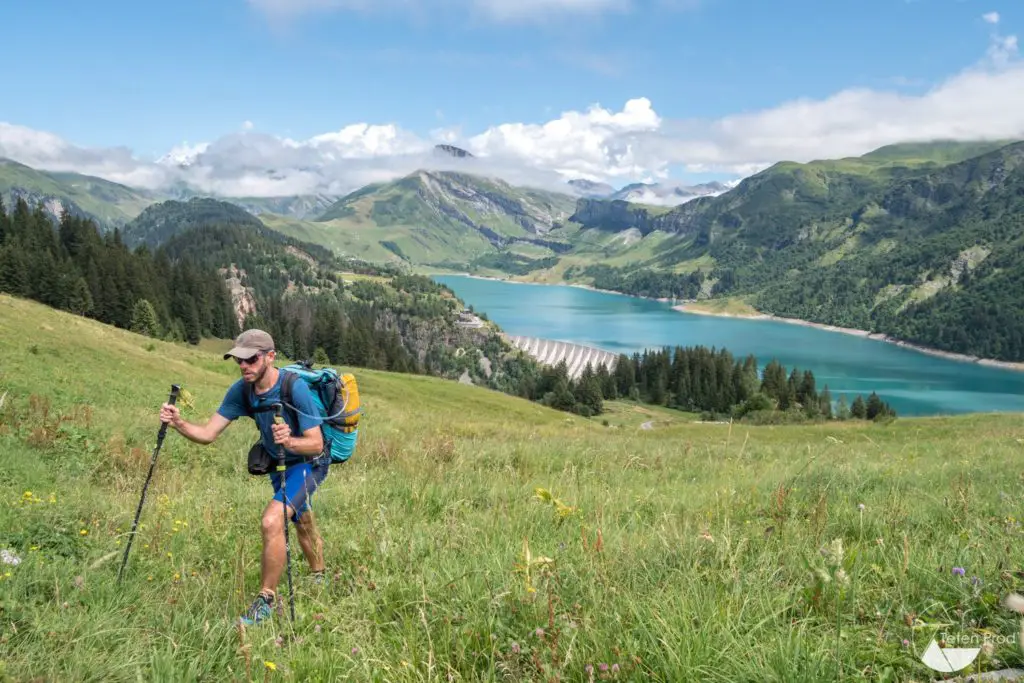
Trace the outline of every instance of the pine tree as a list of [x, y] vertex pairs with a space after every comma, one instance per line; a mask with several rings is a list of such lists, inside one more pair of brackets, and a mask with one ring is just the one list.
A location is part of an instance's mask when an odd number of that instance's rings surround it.
[[331, 361], [324, 347], [318, 346], [313, 355], [313, 360], [314, 364], [323, 366], [332, 364]]
[[586, 408], [586, 415], [591, 416], [601, 415], [603, 411], [603, 397], [601, 392], [600, 383], [596, 375], [591, 374], [590, 376], [584, 379], [581, 374], [581, 378], [573, 392], [578, 406]]
[[885, 416], [885, 407], [882, 401], [874, 390], [870, 395], [867, 401], [865, 417], [869, 420], [873, 420], [880, 416]]
[[83, 277], [79, 276], [73, 282], [67, 296], [66, 303], [67, 310], [78, 315], [85, 315], [92, 310], [93, 303], [91, 294], [88, 285]]
[[184, 318], [182, 320], [185, 340], [190, 344], [195, 345], [199, 344], [201, 337], [201, 332], [200, 321], [195, 301], [189, 298], [186, 305]]
[[836, 415], [836, 419], [843, 421], [850, 419], [852, 414], [845, 395], [841, 395], [837, 404]]
[[862, 396], [857, 395], [851, 407], [851, 417], [858, 419], [866, 419], [867, 413], [865, 402]]
[[133, 308], [130, 329], [132, 332], [158, 338], [161, 334], [156, 314], [151, 303], [145, 299], [138, 299]]
[[827, 383], [818, 398], [819, 410], [820, 414], [826, 419], [829, 420], [833, 418], [832, 399]]
[[2, 196], [0, 196], [0, 246], [2, 246], [10, 232], [9, 221]]

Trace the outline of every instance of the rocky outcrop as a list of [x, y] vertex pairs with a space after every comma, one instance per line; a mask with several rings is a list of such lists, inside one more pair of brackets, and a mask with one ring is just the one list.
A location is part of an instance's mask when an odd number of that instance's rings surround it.
[[[493, 242], [503, 238], [485, 224], [488, 216], [504, 217], [513, 221], [529, 232], [538, 235], [543, 235], [550, 231], [557, 222], [565, 218], [564, 213], [531, 201], [530, 196], [497, 180], [480, 178], [453, 172], [420, 171], [417, 175], [420, 185], [418, 195], [423, 202], [452, 219], [481, 231]], [[479, 218], [469, 215], [465, 209], [471, 209]]]
[[234, 263], [228, 268], [221, 268], [218, 272], [224, 277], [231, 296], [236, 318], [240, 327], [244, 325], [245, 318], [249, 315], [256, 312], [256, 305], [251, 288], [245, 287], [242, 283], [242, 279], [245, 275], [245, 271], [239, 270]]
[[448, 144], [437, 144], [434, 148], [434, 154], [441, 156], [448, 156], [458, 158], [474, 158], [473, 154], [459, 147]]
[[585, 179], [573, 179], [568, 181], [568, 185], [578, 194], [583, 197], [590, 198], [607, 198], [616, 192], [615, 188], [606, 183], [593, 181]]

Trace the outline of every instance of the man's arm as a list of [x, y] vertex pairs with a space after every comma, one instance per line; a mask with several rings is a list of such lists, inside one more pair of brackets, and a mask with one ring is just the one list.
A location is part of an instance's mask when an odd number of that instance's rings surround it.
[[192, 424], [181, 417], [177, 406], [165, 403], [162, 407], [160, 415], [161, 421], [169, 424], [177, 431], [191, 441], [205, 445], [213, 442], [231, 422], [219, 413], [215, 412], [205, 425]]
[[323, 447], [323, 435], [320, 426], [321, 422], [309, 388], [304, 382], [296, 381], [292, 389], [292, 402], [297, 411], [298, 429], [303, 436], [291, 436], [290, 427], [286, 424], [273, 426], [275, 442], [284, 444], [285, 448], [298, 454], [310, 456], [321, 454]]
[[292, 436], [287, 423], [273, 425], [274, 441], [278, 444], [283, 444], [285, 449], [302, 455], [316, 455], [320, 453], [323, 447], [322, 431], [318, 425], [305, 430], [302, 436]]

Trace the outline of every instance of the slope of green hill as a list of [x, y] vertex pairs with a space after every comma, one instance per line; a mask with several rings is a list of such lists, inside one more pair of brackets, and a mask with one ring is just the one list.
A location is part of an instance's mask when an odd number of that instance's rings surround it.
[[40, 171], [8, 159], [0, 158], [0, 196], [8, 208], [14, 205], [16, 197], [24, 197], [31, 207], [42, 202], [50, 215], [57, 219], [64, 208], [74, 215], [92, 218], [102, 227], [107, 228], [124, 225], [157, 200], [151, 193], [122, 185], [98, 178], [74, 173]]
[[341, 199], [320, 216], [319, 221], [330, 221], [336, 225], [332, 230], [355, 233], [373, 240], [400, 258], [412, 263], [464, 266], [476, 257], [508, 251], [509, 247], [522, 243], [541, 247], [547, 251], [569, 248], [566, 243], [545, 237], [553, 227], [572, 213], [575, 197], [531, 188], [514, 187], [500, 180], [453, 172], [420, 171], [395, 181], [369, 185]]
[[175, 235], [195, 227], [212, 226], [242, 226], [254, 229], [263, 229], [263, 223], [257, 218], [240, 207], [225, 201], [207, 197], [193, 197], [187, 201], [169, 200], [150, 206], [122, 229], [122, 237], [126, 244], [133, 247], [142, 244], [154, 247]]
[[357, 369], [365, 412], [358, 449], [349, 464], [333, 468], [313, 502], [331, 578], [326, 587], [315, 587], [292, 534], [296, 623], [288, 623], [286, 603], [270, 625], [241, 630], [233, 623], [259, 587], [260, 515], [272, 489], [264, 479], [247, 475], [244, 457], [257, 432], [242, 419], [210, 447], [191, 444], [172, 431], [162, 445], [122, 584], [115, 581], [157, 434], [157, 412], [173, 382], [189, 392], [180, 404], [188, 420], [202, 421], [216, 408], [238, 369], [220, 356], [230, 343], [206, 341], [199, 348], [153, 340], [7, 296], [0, 298], [0, 551], [0, 671], [12, 680], [434, 680], [592, 680], [697, 680], [929, 680], [935, 675], [919, 661], [931, 638], [954, 637], [991, 641], [970, 672], [1022, 665], [1017, 618], [998, 605], [1009, 591], [1022, 591], [1020, 530], [1019, 421], [1015, 416], [973, 416], [795, 427], [744, 427], [674, 422], [640, 430], [649, 415], [616, 416], [617, 429], [477, 387], [437, 379]]
[[343, 220], [317, 221], [300, 219], [269, 213], [263, 213], [258, 216], [264, 225], [278, 233], [313, 244], [321, 245], [331, 250], [341, 258], [354, 258], [364, 261], [382, 264], [393, 263], [404, 263], [403, 259], [381, 244], [381, 234], [376, 229], [360, 229]]
[[[1021, 248], [1024, 182], [1024, 142], [1000, 146], [971, 157], [986, 146], [910, 145], [887, 149], [857, 159], [813, 162], [809, 164], [781, 163], [743, 181], [738, 187], [719, 197], [695, 200], [656, 218], [672, 236], [638, 259], [616, 269], [584, 263], [564, 272], [567, 278], [588, 278], [596, 286], [630, 293], [684, 298], [739, 297], [761, 312], [887, 334], [907, 341], [952, 352], [1008, 361], [1024, 361], [1024, 325], [1019, 302], [1024, 301], [1024, 263]], [[583, 214], [590, 230], [600, 229], [602, 219], [591, 200]], [[683, 277], [697, 263], [702, 272]], [[643, 241], [630, 247], [637, 254]]]

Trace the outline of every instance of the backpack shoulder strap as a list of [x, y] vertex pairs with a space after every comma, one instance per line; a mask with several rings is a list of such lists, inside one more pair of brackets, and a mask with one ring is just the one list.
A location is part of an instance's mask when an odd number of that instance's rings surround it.
[[285, 410], [295, 411], [294, 405], [292, 401], [292, 387], [299, 377], [296, 373], [285, 370], [280, 370], [283, 375], [281, 393], [281, 399]]
[[[290, 410], [294, 412], [294, 407], [292, 403], [292, 387], [298, 378], [296, 374], [287, 370], [281, 369], [279, 371], [282, 376], [281, 401], [285, 410]], [[245, 399], [244, 404], [249, 416], [252, 417], [257, 413], [274, 411], [273, 404], [269, 404], [258, 407], [255, 407], [255, 395], [253, 385], [246, 384], [244, 389]]]

